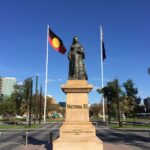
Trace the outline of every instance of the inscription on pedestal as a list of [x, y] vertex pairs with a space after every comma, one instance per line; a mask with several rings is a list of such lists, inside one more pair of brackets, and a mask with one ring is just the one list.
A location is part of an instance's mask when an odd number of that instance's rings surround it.
[[73, 129], [75, 130], [67, 130], [62, 132], [62, 133], [67, 134], [81, 135], [82, 134], [91, 134], [95, 132], [88, 130], [79, 130]]
[[67, 108], [70, 109], [88, 109], [88, 104], [79, 105], [75, 105], [67, 104]]

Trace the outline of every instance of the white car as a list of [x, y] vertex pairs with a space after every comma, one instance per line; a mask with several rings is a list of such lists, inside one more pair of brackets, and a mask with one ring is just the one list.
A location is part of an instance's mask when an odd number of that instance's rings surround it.
[[16, 115], [16, 117], [14, 118], [21, 119], [25, 117], [17, 115]]

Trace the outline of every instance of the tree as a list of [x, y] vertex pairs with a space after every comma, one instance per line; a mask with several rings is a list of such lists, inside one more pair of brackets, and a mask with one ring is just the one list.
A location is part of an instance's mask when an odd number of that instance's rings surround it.
[[128, 80], [124, 83], [123, 84], [124, 90], [125, 88], [125, 93], [126, 99], [128, 103], [129, 111], [128, 113], [133, 115], [131, 116], [134, 118], [134, 122], [135, 122], [135, 118], [137, 107], [140, 103], [141, 99], [140, 97], [137, 97], [138, 91], [138, 89], [134, 87], [134, 84], [132, 80], [130, 79]]
[[120, 98], [123, 94], [123, 92], [120, 85], [119, 86], [119, 82], [116, 78], [115, 80], [108, 82], [104, 88], [102, 89], [100, 89], [96, 90], [100, 93], [104, 93], [103, 94], [105, 98], [106, 100], [107, 98], [107, 102], [108, 118], [109, 123], [111, 118], [111, 117], [115, 115], [116, 115], [119, 123], [119, 126], [121, 126], [120, 115], [120, 103], [121, 99]]
[[31, 78], [29, 78], [29, 127], [31, 127], [31, 122], [32, 118], [31, 114], [32, 116], [32, 97], [33, 97], [32, 93], [33, 83], [33, 79]]
[[23, 86], [23, 98], [21, 106], [22, 113], [29, 113], [29, 106], [31, 95], [31, 78], [26, 78], [28, 79], [25, 79], [22, 86]]
[[21, 108], [22, 101], [23, 97], [23, 86], [21, 85], [15, 84], [14, 86], [14, 90], [10, 97], [15, 106], [15, 114], [20, 115], [22, 115]]
[[41, 124], [42, 116], [42, 107], [43, 109], [42, 104], [43, 97], [42, 92], [42, 85], [40, 88], [39, 102], [39, 124]]
[[96, 90], [100, 93], [102, 93], [104, 97], [107, 101], [107, 106], [108, 120], [110, 124], [110, 121], [111, 117], [115, 114], [114, 111], [113, 107], [113, 103], [115, 95], [115, 88], [113, 86], [112, 82], [108, 82], [106, 86], [102, 89], [100, 89]]
[[102, 113], [102, 104], [98, 104], [96, 103], [90, 106], [90, 115], [96, 117], [98, 117], [100, 113], [101, 115]]
[[13, 118], [15, 114], [15, 106], [13, 102], [10, 97], [6, 97], [8, 98], [4, 100], [0, 105], [0, 112], [3, 116], [5, 118], [10, 120], [10, 122]]
[[62, 112], [61, 111], [61, 108], [59, 104], [49, 104], [51, 105], [47, 105], [47, 114], [50, 112], [54, 112], [54, 111], [58, 113]]

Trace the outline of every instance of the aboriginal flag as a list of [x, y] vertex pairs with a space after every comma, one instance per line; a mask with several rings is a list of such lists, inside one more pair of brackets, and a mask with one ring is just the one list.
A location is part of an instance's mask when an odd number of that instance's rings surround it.
[[52, 47], [57, 51], [63, 54], [65, 54], [66, 50], [66, 49], [61, 39], [49, 28], [48, 39], [49, 42]]

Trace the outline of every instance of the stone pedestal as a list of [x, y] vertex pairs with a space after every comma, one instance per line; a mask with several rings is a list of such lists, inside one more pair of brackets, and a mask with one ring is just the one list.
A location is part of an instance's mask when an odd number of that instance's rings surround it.
[[103, 150], [103, 143], [100, 139], [96, 137], [96, 133], [95, 128], [91, 123], [89, 120], [89, 116], [88, 99], [88, 94], [92, 89], [92, 85], [89, 85], [86, 80], [68, 80], [66, 84], [61, 87], [63, 91], [64, 92], [65, 92], [67, 97], [66, 102], [66, 116], [65, 121], [60, 129], [60, 137], [53, 142], [53, 150], [94, 150]]

